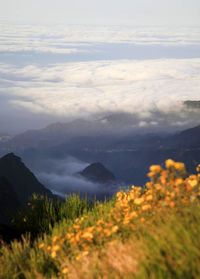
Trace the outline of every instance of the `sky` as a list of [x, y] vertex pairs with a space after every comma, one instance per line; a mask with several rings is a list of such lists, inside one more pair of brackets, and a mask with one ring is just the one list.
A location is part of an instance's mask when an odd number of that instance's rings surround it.
[[40, 24], [44, 23], [53, 24], [57, 23], [90, 24], [123, 24], [146, 25], [182, 25], [186, 26], [191, 25], [199, 25], [200, 4], [200, 0], [119, 0], [70, 0], [5, 0], [0, 0], [0, 21], [24, 23], [36, 23]]
[[[73, 119], [108, 112], [118, 112], [139, 113], [143, 124], [143, 117], [150, 115], [152, 110], [168, 111], [173, 107], [182, 109], [180, 103], [186, 100], [200, 100], [200, 1], [194, 0], [122, 0], [97, 0], [76, 0], [72, 1], [62, 0], [10, 0], [4, 1], [0, 0], [0, 134], [16, 134], [31, 128], [41, 128], [53, 122], [59, 121], [64, 122]], [[183, 124], [188, 119], [183, 118]]]

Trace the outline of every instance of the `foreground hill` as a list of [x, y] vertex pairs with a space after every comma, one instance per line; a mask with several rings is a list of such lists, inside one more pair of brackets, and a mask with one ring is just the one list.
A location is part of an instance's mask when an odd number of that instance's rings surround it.
[[[76, 198], [65, 202], [69, 213], [76, 211], [80, 216], [74, 215], [74, 220], [70, 217], [65, 217], [47, 233], [36, 239], [32, 243], [27, 239], [23, 239], [23, 242], [15, 242], [9, 247], [4, 244], [1, 249], [0, 262], [0, 279], [7, 279], [14, 278], [18, 279], [25, 278], [68, 278], [72, 279], [79, 278], [133, 278], [140, 279], [157, 278], [161, 279], [168, 278], [189, 278], [198, 279], [200, 272], [200, 240], [199, 236], [200, 226], [200, 164], [197, 168], [197, 174], [186, 176], [185, 164], [168, 159], [165, 163], [165, 168], [158, 165], [152, 165], [148, 174], [149, 182], [142, 188], [133, 186], [129, 191], [119, 191], [111, 201], [94, 204], [94, 206], [79, 212], [80, 201]], [[43, 211], [50, 207], [50, 203], [45, 202], [43, 210], [30, 209], [29, 221], [31, 225], [31, 215], [37, 226], [37, 216], [43, 216]], [[46, 215], [42, 221], [46, 224]], [[25, 216], [21, 216], [23, 221]]]
[[17, 209], [19, 209], [20, 205], [17, 195], [13, 187], [12, 186], [5, 177], [1, 176], [0, 177], [0, 223], [9, 223], [10, 218], [12, 214], [12, 213], [16, 212]]
[[[7, 185], [10, 185], [7, 189], [9, 192], [10, 197], [12, 194], [12, 201], [14, 198], [14, 191], [16, 194], [16, 201], [18, 200], [22, 206], [26, 204], [33, 193], [41, 194], [52, 198], [53, 196], [50, 190], [49, 190], [42, 185], [37, 179], [34, 175], [24, 164], [19, 157], [13, 154], [14, 153], [9, 153], [1, 158], [0, 161], [0, 176], [6, 177]], [[2, 196], [3, 194], [3, 184], [1, 184], [0, 191], [1, 192], [2, 190]]]

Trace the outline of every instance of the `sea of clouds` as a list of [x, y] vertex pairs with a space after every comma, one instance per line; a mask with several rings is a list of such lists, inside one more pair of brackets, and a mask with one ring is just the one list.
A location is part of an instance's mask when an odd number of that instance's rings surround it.
[[49, 26], [8, 25], [0, 24], [0, 119], [1, 130], [17, 132], [16, 126], [23, 131], [31, 126], [38, 128], [58, 119], [63, 120], [84, 117], [106, 111], [136, 113], [146, 117], [150, 111], [155, 110], [169, 111], [172, 107], [181, 112], [183, 100], [200, 100], [200, 29], [195, 27], [170, 29], [164, 28], [120, 26], [88, 26], [70, 25], [66, 27], [60, 26]]

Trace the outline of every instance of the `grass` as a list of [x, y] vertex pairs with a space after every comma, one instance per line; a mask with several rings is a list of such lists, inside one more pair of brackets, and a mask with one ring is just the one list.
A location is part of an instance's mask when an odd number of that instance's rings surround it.
[[20, 211], [15, 216], [12, 221], [13, 225], [23, 234], [29, 234], [32, 241], [39, 235], [43, 233], [49, 233], [55, 225], [64, 219], [68, 221], [68, 223], [78, 217], [86, 213], [94, 206], [92, 201], [87, 199], [87, 197], [81, 199], [79, 195], [74, 194], [67, 196], [65, 202], [61, 200], [53, 201], [46, 197], [33, 194], [32, 198], [28, 204], [28, 208]]
[[[0, 251], [0, 278], [5, 279], [17, 278], [15, 279], [34, 278], [40, 279], [49, 278], [142, 278], [182, 278], [200, 278], [200, 239], [199, 235], [200, 229], [200, 180], [199, 167], [197, 167], [197, 174], [186, 177], [184, 165], [167, 159], [165, 170], [158, 165], [151, 166], [149, 174], [150, 180], [143, 188], [133, 187], [128, 191], [120, 191], [109, 202], [89, 204], [87, 200], [81, 201], [79, 196], [73, 196], [62, 205], [61, 204], [57, 213], [52, 209], [47, 210], [45, 205], [50, 203], [46, 200], [39, 200], [40, 206], [40, 211], [35, 208], [35, 214], [31, 213], [25, 217], [21, 215], [21, 221], [26, 218], [25, 225], [34, 230], [39, 224], [40, 228], [34, 236], [34, 240], [27, 237], [20, 242], [16, 240], [9, 245], [3, 244]], [[40, 222], [36, 218], [42, 215]], [[46, 219], [44, 212], [48, 212]], [[41, 226], [44, 221], [45, 227]], [[34, 221], [38, 225], [33, 225]]]

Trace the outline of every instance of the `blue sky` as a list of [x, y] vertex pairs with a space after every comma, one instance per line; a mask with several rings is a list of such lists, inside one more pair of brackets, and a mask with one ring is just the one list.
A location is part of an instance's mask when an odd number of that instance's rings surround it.
[[200, 25], [200, 0], [5, 0], [0, 0], [0, 21], [26, 23], [52, 23], [70, 23], [77, 24], [81, 23], [98, 24], [123, 24], [146, 25], [182, 25], [186, 26], [191, 25]]

